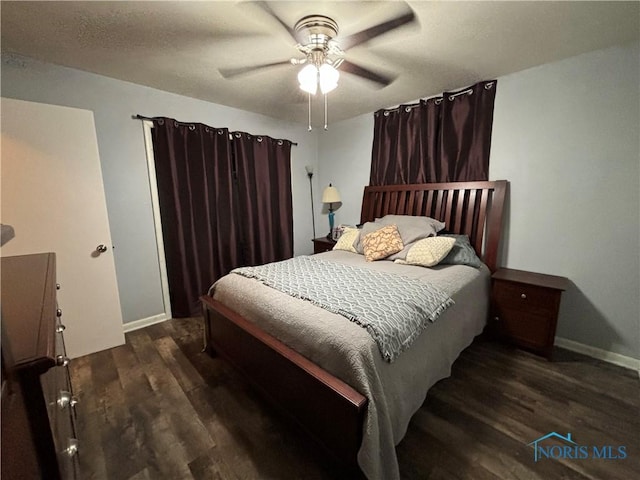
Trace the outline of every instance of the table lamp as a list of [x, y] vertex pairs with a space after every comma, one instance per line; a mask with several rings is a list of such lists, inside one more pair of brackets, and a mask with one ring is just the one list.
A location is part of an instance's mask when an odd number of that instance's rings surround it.
[[330, 183], [329, 186], [324, 189], [322, 197], [322, 202], [329, 205], [328, 209], [329, 211], [328, 218], [329, 216], [329, 221], [330, 231], [326, 238], [332, 238], [332, 234], [334, 226], [334, 220], [333, 203], [337, 203], [341, 201], [340, 195], [337, 189]]

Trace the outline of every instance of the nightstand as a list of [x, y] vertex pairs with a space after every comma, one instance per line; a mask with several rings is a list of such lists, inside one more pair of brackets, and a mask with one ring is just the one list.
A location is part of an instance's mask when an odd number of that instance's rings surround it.
[[325, 237], [320, 237], [312, 240], [314, 245], [314, 254], [320, 253], [332, 250], [336, 243], [335, 241], [329, 238]]
[[491, 318], [495, 321], [498, 334], [502, 337], [517, 345], [533, 351], [550, 359], [552, 354], [561, 297], [562, 292], [569, 288], [569, 279], [562, 277], [504, 268], [496, 270], [492, 277], [491, 310]]

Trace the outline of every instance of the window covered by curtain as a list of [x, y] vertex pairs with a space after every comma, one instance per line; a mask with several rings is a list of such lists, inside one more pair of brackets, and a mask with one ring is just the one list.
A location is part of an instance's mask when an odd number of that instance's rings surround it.
[[[253, 137], [246, 139], [247, 145], [236, 149], [233, 140], [240, 140], [245, 134], [231, 137], [227, 128], [215, 128], [196, 123], [182, 123], [169, 118], [153, 118], [152, 134], [159, 202], [172, 312], [173, 317], [199, 316], [201, 309], [198, 298], [219, 278], [238, 266], [253, 265], [291, 257], [293, 240], [290, 169], [290, 142], [283, 141], [279, 148], [263, 148], [261, 143], [268, 144], [267, 137]], [[237, 151], [243, 153], [237, 158], [233, 155]], [[261, 138], [258, 147], [252, 147]]]
[[168, 118], [153, 119], [154, 126], [152, 133], [157, 181], [172, 312], [175, 318], [199, 314], [198, 297], [205, 293], [214, 280], [238, 265], [240, 261], [240, 254], [237, 247], [239, 236], [234, 218], [235, 200], [233, 193], [233, 162], [228, 130], [212, 128], [202, 124], [184, 124]]
[[291, 190], [291, 168], [290, 161], [291, 141], [279, 140], [264, 136], [255, 136], [240, 132], [233, 132], [232, 137], [238, 184], [237, 194], [239, 210], [243, 213], [237, 219], [242, 248], [243, 265], [255, 265], [287, 259], [293, 257], [293, 212]]
[[381, 185], [438, 182], [488, 180], [488, 171], [496, 80], [476, 84], [459, 92], [446, 92], [440, 97], [431, 98], [412, 105], [402, 105], [394, 109], [377, 111], [374, 115], [374, 135], [370, 181], [370, 185]]

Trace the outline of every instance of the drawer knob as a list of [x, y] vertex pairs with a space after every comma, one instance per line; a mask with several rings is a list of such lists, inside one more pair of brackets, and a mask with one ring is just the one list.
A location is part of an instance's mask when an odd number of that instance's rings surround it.
[[64, 409], [69, 406], [74, 407], [78, 403], [78, 399], [68, 391], [60, 391], [57, 401], [58, 406], [62, 409]]
[[56, 315], [57, 317], [61, 317], [62, 315], [62, 310], [58, 308], [57, 310], [56, 308]]
[[62, 333], [66, 328], [67, 327], [63, 324], [58, 324], [56, 327], [56, 333]]
[[69, 457], [72, 457], [76, 455], [78, 451], [78, 440], [74, 438], [70, 438], [68, 442], [68, 446], [67, 447], [64, 451]]
[[527, 297], [528, 296], [524, 293], [522, 293], [521, 296], [522, 299], [526, 299]]
[[57, 357], [56, 355], [56, 365], [59, 366], [67, 367], [69, 365], [70, 361], [71, 360], [67, 357], [62, 355], [58, 355]]
[[56, 290], [60, 290], [61, 286], [59, 283], [56, 283]]

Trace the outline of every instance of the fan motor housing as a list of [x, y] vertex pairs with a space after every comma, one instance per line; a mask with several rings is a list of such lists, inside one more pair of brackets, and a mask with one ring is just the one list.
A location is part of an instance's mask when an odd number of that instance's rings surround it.
[[332, 19], [322, 15], [310, 15], [304, 17], [297, 22], [294, 28], [297, 38], [302, 44], [311, 45], [322, 48], [326, 46], [328, 42], [337, 36], [338, 32], [338, 24]]

